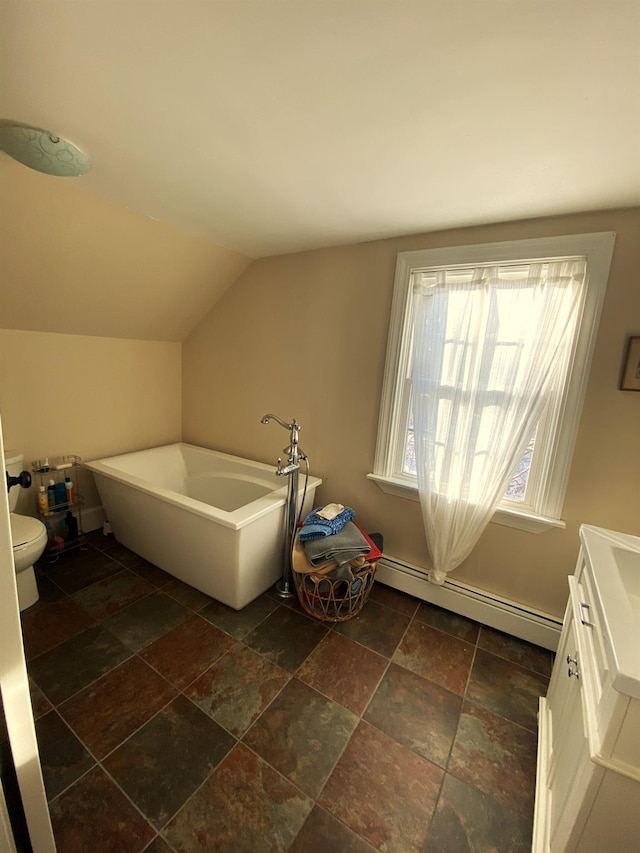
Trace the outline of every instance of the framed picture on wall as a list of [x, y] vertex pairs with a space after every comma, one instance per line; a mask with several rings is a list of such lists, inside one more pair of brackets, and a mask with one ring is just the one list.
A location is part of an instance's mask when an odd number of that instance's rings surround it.
[[619, 387], [621, 390], [640, 391], [640, 336], [633, 336], [628, 339]]

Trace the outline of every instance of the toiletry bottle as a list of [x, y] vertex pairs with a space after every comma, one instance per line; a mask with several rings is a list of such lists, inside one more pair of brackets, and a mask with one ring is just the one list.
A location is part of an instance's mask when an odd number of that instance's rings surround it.
[[65, 477], [66, 499], [66, 503], [70, 505], [74, 502], [75, 498], [74, 485], [70, 477]]
[[46, 549], [45, 556], [51, 556], [52, 551], [53, 547], [53, 533], [50, 522], [46, 518], [44, 522], [46, 530], [48, 539]]
[[39, 486], [38, 499], [38, 506], [39, 512], [43, 514], [47, 512], [49, 508], [48, 495], [44, 485]]
[[78, 539], [78, 523], [71, 511], [67, 511], [65, 521], [68, 531], [68, 536], [70, 543]]
[[55, 481], [52, 479], [50, 479], [47, 489], [48, 505], [51, 510], [57, 503], [56, 498], [55, 485]]
[[62, 505], [66, 504], [66, 493], [67, 495], [65, 484], [64, 482], [57, 482], [54, 487], [55, 489], [55, 499], [56, 505], [62, 506]]

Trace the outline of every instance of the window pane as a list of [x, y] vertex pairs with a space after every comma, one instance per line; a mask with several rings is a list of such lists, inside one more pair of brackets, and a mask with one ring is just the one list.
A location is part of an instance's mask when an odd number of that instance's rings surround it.
[[404, 462], [402, 472], [415, 477], [417, 473], [415, 455], [413, 412], [413, 408], [410, 403], [409, 410], [408, 423], [407, 427], [405, 445]]
[[[507, 500], [520, 502], [524, 501], [534, 448], [535, 440], [535, 433], [534, 433], [510, 483], [504, 495]], [[407, 428], [406, 432], [404, 460], [402, 473], [413, 477], [417, 476], [415, 453], [413, 414], [413, 409], [410, 403]]]
[[[540, 265], [588, 259], [588, 274], [584, 280], [581, 312], [566, 336], [567, 352], [555, 381], [549, 390], [548, 407], [539, 424], [534, 453], [531, 441], [504, 496], [499, 520], [514, 510], [509, 523], [527, 530], [533, 529], [518, 510], [525, 505], [533, 514], [559, 520], [586, 383], [586, 368], [589, 364], [606, 286], [615, 233], [575, 235], [472, 246], [443, 247], [398, 253], [384, 383], [384, 391], [372, 477], [383, 491], [415, 498], [416, 474], [415, 446], [410, 406], [412, 377], [413, 317], [413, 292], [418, 285], [426, 289], [438, 284], [441, 270], [452, 276], [452, 291], [457, 293], [467, 283], [469, 270], [489, 264], [499, 266], [500, 277], [520, 281], [532, 262]], [[440, 328], [435, 330], [441, 356], [440, 363], [434, 366], [433, 379], [441, 387], [442, 370], [450, 366], [463, 335], [447, 334], [446, 313]], [[509, 405], [503, 386], [504, 367], [496, 362], [492, 365], [489, 385], [490, 405]], [[499, 321], [494, 337], [496, 358], [507, 357], [514, 341]], [[481, 443], [469, 464], [481, 463], [486, 444], [486, 432], [478, 420]], [[503, 301], [500, 293], [497, 319], [511, 315], [510, 306]]]
[[530, 441], [528, 446], [505, 493], [504, 497], [509, 500], [516, 501], [523, 501], [525, 497], [528, 478], [531, 466], [535, 440], [535, 433]]

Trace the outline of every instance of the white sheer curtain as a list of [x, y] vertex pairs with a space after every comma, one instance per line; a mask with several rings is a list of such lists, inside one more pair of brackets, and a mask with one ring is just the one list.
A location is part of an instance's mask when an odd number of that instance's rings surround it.
[[480, 267], [470, 271], [440, 270], [413, 274], [414, 333], [411, 384], [418, 486], [426, 535], [433, 566], [429, 579], [438, 584], [469, 555], [501, 500], [539, 420], [549, 388], [578, 313], [585, 270], [585, 259]]

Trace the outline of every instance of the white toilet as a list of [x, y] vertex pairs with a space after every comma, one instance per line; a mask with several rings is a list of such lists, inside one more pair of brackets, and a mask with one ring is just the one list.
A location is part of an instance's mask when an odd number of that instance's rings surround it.
[[[20, 515], [15, 512], [21, 486], [15, 485], [10, 490], [8, 495], [13, 552], [16, 574], [19, 609], [24, 610], [37, 602], [39, 597], [33, 565], [44, 552], [48, 539], [47, 532], [44, 524], [36, 518]], [[7, 450], [5, 454], [5, 469], [10, 476], [18, 477], [23, 469], [24, 456], [16, 451]]]

